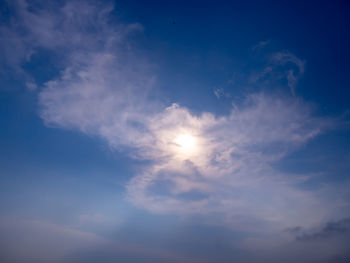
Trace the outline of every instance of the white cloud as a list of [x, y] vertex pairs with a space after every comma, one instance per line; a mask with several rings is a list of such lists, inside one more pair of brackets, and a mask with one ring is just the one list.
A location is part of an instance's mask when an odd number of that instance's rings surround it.
[[[315, 213], [320, 217], [326, 216], [327, 211], [323, 209], [322, 204], [309, 193], [298, 190], [293, 187], [294, 179], [280, 173], [272, 168], [272, 164], [280, 160], [287, 154], [320, 133], [328, 125], [327, 121], [313, 117], [309, 106], [301, 101], [271, 96], [259, 93], [251, 95], [241, 107], [233, 110], [229, 116], [217, 117], [209, 113], [204, 113], [199, 116], [192, 115], [187, 109], [175, 105], [156, 115], [148, 124], [149, 130], [157, 140], [151, 143], [148, 147], [152, 153], [159, 153], [154, 158], [158, 160], [141, 174], [133, 178], [128, 186], [128, 198], [135, 204], [156, 212], [216, 214], [224, 215], [223, 221], [234, 226], [236, 220], [241, 220], [242, 217], [285, 225], [294, 224], [302, 218], [303, 224], [314, 223]], [[176, 150], [172, 143], [177, 136], [184, 133], [190, 134], [197, 140], [196, 151], [186, 156]]]
[[70, 129], [77, 129], [92, 135], [99, 135], [108, 140], [111, 146], [119, 146], [123, 145], [132, 146], [139, 146], [139, 141], [143, 139], [137, 127], [138, 124], [142, 125], [140, 119], [144, 115], [140, 115], [145, 106], [145, 98], [147, 95], [147, 90], [153, 81], [153, 77], [143, 75], [144, 73], [136, 68], [131, 68], [125, 63], [122, 68], [119, 63], [117, 55], [105, 53], [87, 55], [80, 64], [67, 67], [60, 78], [46, 83], [46, 88], [39, 94], [39, 100], [42, 108], [41, 115], [47, 125], [59, 126]]

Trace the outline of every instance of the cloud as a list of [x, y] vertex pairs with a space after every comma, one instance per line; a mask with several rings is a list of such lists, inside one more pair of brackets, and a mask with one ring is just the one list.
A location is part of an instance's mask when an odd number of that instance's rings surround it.
[[297, 241], [310, 241], [319, 240], [338, 237], [341, 236], [348, 235], [350, 232], [350, 218], [346, 218], [336, 221], [332, 221], [325, 224], [319, 231], [308, 233], [304, 233], [296, 237]]
[[145, 76], [144, 73], [136, 68], [129, 68], [126, 62], [121, 68], [118, 55], [101, 52], [88, 55], [84, 57], [79, 65], [74, 65], [67, 67], [60, 78], [51, 81], [45, 84], [45, 87], [39, 95], [39, 100], [41, 107], [41, 116], [47, 125], [52, 126], [57, 126], [69, 129], [77, 129], [91, 135], [98, 135], [106, 139], [112, 147], [127, 145], [137, 147], [143, 139], [141, 135], [142, 131], [142, 123], [140, 120], [144, 115], [140, 113], [145, 110], [145, 97], [147, 97], [147, 90], [153, 80], [153, 76]]
[[35, 91], [37, 89], [37, 85], [35, 83], [31, 82], [26, 82], [26, 87], [27, 85], [28, 90], [33, 91]]
[[107, 1], [103, 4], [92, 1], [75, 1], [47, 2], [43, 1], [31, 2], [24, 0], [15, 0], [7, 3], [13, 14], [8, 24], [0, 27], [0, 46], [4, 52], [1, 53], [3, 62], [2, 64], [13, 70], [24, 78], [26, 82], [34, 82], [29, 73], [24, 70], [22, 66], [27, 63], [31, 62], [33, 54], [40, 54], [42, 50], [53, 52], [61, 59], [56, 62], [59, 66], [65, 68], [69, 67], [73, 64], [85, 63], [81, 59], [90, 53], [100, 50], [107, 54], [117, 47], [121, 50], [130, 48], [125, 37], [133, 32], [142, 30], [142, 25], [135, 23], [126, 24], [118, 23], [111, 27], [108, 14], [112, 11], [114, 7], [112, 3]]
[[[321, 203], [309, 193], [293, 187], [293, 179], [273, 169], [273, 165], [285, 156], [322, 132], [329, 124], [326, 120], [312, 117], [312, 111], [306, 103], [290, 98], [283, 98], [259, 93], [250, 95], [243, 104], [236, 108], [227, 116], [217, 117], [208, 112], [198, 116], [191, 114], [189, 110], [178, 105], [173, 105], [157, 115], [148, 123], [149, 130], [157, 140], [151, 143], [148, 147], [152, 153], [158, 153], [155, 157], [157, 161], [142, 173], [131, 180], [128, 186], [128, 199], [135, 204], [155, 212], [181, 213], [222, 214], [224, 223], [242, 229], [242, 221], [256, 220], [262, 224], [288, 225], [293, 222], [313, 223], [315, 215], [309, 212], [317, 213], [320, 217], [325, 216], [327, 212]], [[176, 145], [171, 144], [179, 134], [190, 134], [197, 140], [195, 151], [189, 155], [183, 154]]]
[[238, 246], [248, 255], [244, 259], [237, 262], [261, 262], [262, 259], [268, 262], [281, 262], [281, 261], [290, 263], [297, 262], [307, 263], [310, 262], [320, 262], [324, 263], [335, 262], [349, 262], [350, 256], [348, 249], [348, 240], [327, 240], [327, 242], [300, 242], [286, 238], [265, 236], [262, 238], [248, 238]]
[[[276, 86], [276, 84], [286, 81], [289, 89], [292, 95], [296, 97], [296, 87], [300, 78], [304, 74], [305, 70], [305, 64], [306, 62], [290, 52], [284, 51], [274, 52], [268, 55], [268, 58], [266, 62], [266, 57], [264, 57], [263, 61], [265, 65], [262, 69], [255, 71], [253, 70], [249, 77], [249, 84], [252, 84], [264, 86]], [[284, 84], [281, 86], [285, 86]]]
[[223, 89], [225, 88], [215, 88], [213, 92], [217, 99], [219, 99], [223, 97], [225, 98], [229, 98], [231, 97], [230, 93], [227, 92]]
[[349, 262], [350, 256], [348, 246], [350, 239], [349, 230], [350, 232], [350, 219], [347, 217], [339, 220], [329, 221], [317, 227], [292, 227], [283, 231], [278, 235], [266, 235], [258, 237], [248, 237], [235, 245], [245, 251], [250, 252], [250, 256], [244, 258], [243, 262], [259, 262], [262, 258], [266, 261], [271, 262], [343, 262]]
[[221, 97], [223, 97], [225, 93], [223, 88], [218, 88], [214, 90], [214, 95], [219, 99]]
[[288, 66], [288, 64], [295, 66], [295, 69], [285, 69], [286, 71], [285, 72], [289, 88], [290, 88], [291, 93], [295, 96], [297, 82], [300, 77], [304, 74], [305, 68], [305, 61], [302, 60], [293, 54], [289, 52], [276, 52], [278, 53], [274, 53], [271, 57], [271, 61], [276, 64], [279, 65], [284, 66]]
[[252, 51], [256, 51], [261, 49], [270, 44], [272, 42], [269, 40], [264, 40], [266, 41], [261, 41], [257, 43], [257, 44], [252, 47]]

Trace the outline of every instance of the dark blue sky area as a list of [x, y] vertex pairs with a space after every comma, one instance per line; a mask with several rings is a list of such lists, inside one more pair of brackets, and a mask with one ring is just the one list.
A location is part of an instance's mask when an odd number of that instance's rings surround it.
[[262, 54], [252, 54], [252, 48], [261, 41], [268, 41], [272, 47], [266, 47], [270, 52], [273, 48], [291, 51], [307, 61], [306, 67], [308, 72], [301, 81], [299, 92], [308, 99], [320, 101], [335, 112], [339, 106], [343, 109], [347, 107], [349, 95], [348, 89], [349, 81], [347, 74], [349, 67], [348, 59], [350, 55], [349, 50], [350, 41], [349, 30], [350, 22], [348, 18], [350, 10], [349, 4], [345, 1], [320, 1], [316, 2], [294, 1], [287, 2], [275, 1], [247, 1], [243, 2], [221, 1], [214, 3], [210, 1], [173, 1], [165, 2], [153, 1], [140, 3], [136, 1], [120, 1], [116, 7], [122, 10], [120, 16], [131, 21], [139, 21], [145, 28], [143, 47], [155, 53], [156, 59], [162, 60], [172, 71], [168, 74], [195, 73], [207, 76], [216, 85], [231, 77], [232, 71], [244, 71], [251, 66], [252, 60]]

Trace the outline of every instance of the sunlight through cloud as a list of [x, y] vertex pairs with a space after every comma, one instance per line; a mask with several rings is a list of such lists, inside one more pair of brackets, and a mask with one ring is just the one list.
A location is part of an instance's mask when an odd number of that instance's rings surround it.
[[175, 140], [175, 142], [178, 147], [178, 149], [179, 151], [184, 153], [185, 154], [190, 154], [194, 152], [196, 148], [196, 140], [192, 135], [186, 134], [180, 134]]

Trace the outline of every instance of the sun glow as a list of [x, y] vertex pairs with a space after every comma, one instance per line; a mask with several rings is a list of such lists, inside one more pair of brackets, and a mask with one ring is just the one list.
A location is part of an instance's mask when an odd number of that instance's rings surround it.
[[184, 153], [191, 153], [195, 151], [196, 145], [196, 139], [192, 136], [188, 134], [180, 134], [175, 140], [176, 145], [178, 146], [180, 151]]

